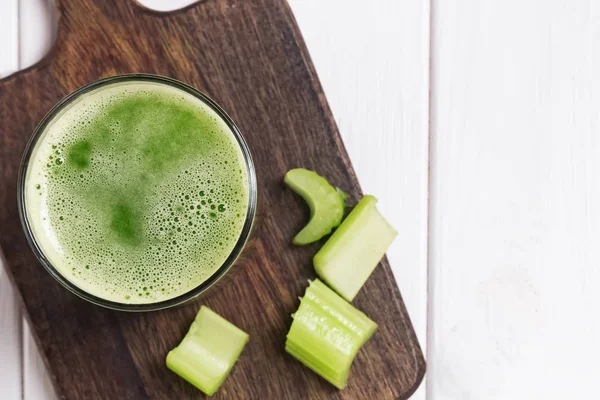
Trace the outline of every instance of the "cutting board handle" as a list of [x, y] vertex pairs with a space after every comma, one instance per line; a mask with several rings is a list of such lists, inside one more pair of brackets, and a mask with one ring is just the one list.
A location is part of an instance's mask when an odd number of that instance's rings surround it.
[[165, 16], [169, 14], [153, 10], [148, 8], [134, 0], [55, 0], [55, 5], [58, 17], [58, 29], [75, 32], [99, 25], [106, 28], [110, 25], [122, 24], [131, 25], [128, 23], [141, 14], [160, 16]]
[[143, 7], [133, 0], [102, 0], [102, 6], [99, 6], [97, 0], [55, 0], [55, 5], [61, 17], [68, 17], [77, 16], [87, 20], [88, 24], [94, 24], [98, 22], [93, 19], [94, 16], [100, 14], [105, 14], [106, 10], [112, 10], [111, 14], [120, 14], [120, 11], [131, 6], [138, 7]]
[[174, 12], [183, 12], [186, 10], [206, 1], [207, 0], [197, 0], [192, 2], [188, 5], [180, 9], [171, 11], [159, 11], [151, 9], [142, 4], [136, 0], [102, 0], [100, 5], [98, 0], [55, 0], [55, 6], [61, 15], [78, 15], [88, 19], [88, 23], [92, 24], [96, 22], [91, 18], [95, 15], [100, 14], [113, 16], [120, 15], [133, 15], [132, 11], [137, 12], [149, 13], [156, 15], [167, 15]]
[[142, 15], [161, 19], [170, 18], [177, 14], [185, 14], [196, 8], [202, 4], [207, 2], [207, 0], [197, 0], [186, 6], [180, 9], [169, 11], [159, 11], [148, 8], [136, 0], [54, 0], [57, 13], [57, 20], [58, 34], [59, 38], [65, 39], [65, 34], [77, 34], [90, 28], [102, 27], [108, 35], [117, 33], [110, 30], [110, 26], [119, 26], [122, 30], [134, 25], [135, 20]]

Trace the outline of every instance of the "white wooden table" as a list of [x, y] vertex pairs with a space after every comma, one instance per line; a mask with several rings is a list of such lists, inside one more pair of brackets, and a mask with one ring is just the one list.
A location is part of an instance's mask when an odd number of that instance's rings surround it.
[[[600, 374], [600, 341], [600, 227], [600, 2], [591, 0], [290, 0], [364, 190], [377, 195], [383, 212], [400, 232], [388, 255], [429, 364], [427, 378], [413, 398], [419, 400], [590, 399], [598, 397], [595, 384]], [[15, 300], [11, 284], [0, 271], [0, 398], [7, 399], [45, 400], [55, 398], [44, 367]], [[0, 0], [0, 77], [39, 61], [53, 41], [52, 10], [47, 0]], [[142, 0], [153, 8], [177, 8], [191, 0]]]

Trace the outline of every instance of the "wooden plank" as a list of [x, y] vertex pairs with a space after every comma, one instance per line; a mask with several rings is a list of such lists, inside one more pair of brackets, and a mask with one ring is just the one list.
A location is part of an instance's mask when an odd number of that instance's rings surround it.
[[19, 0], [0, 0], [0, 6], [2, 10], [0, 13], [0, 36], [2, 39], [2, 45], [0, 48], [0, 78], [4, 77], [18, 70], [18, 41], [19, 29], [18, 24]]
[[56, 34], [55, 17], [55, 9], [53, 0], [20, 0], [19, 27], [19, 38], [20, 70], [31, 66], [42, 59], [49, 51], [55, 40]]
[[28, 322], [24, 320], [23, 323], [23, 400], [58, 400], [57, 396], [47, 369], [40, 354], [38, 347], [34, 339]]
[[[20, 0], [19, 25], [19, 41], [20, 69], [27, 68], [40, 60], [48, 53], [55, 39], [55, 8], [50, 0]], [[55, 400], [57, 397], [36, 343], [33, 337], [27, 321], [23, 319], [22, 326], [23, 349], [22, 353], [23, 361], [23, 400]]]
[[[286, 249], [286, 243], [304, 217], [296, 214], [293, 225], [282, 224], [281, 216], [288, 215], [288, 201], [300, 203], [291, 193], [283, 193], [270, 183], [280, 180], [288, 165], [320, 166], [335, 181], [345, 182], [355, 201], [360, 192], [322, 93], [286, 7], [280, 1], [250, 2], [210, 1], [163, 18], [160, 27], [165, 27], [165, 18], [174, 18], [173, 29], [138, 36], [148, 40], [131, 43], [129, 30], [135, 20], [144, 30], [156, 23], [157, 15], [137, 8], [132, 2], [116, 2], [104, 10], [104, 4], [95, 4], [80, 14], [75, 7], [91, 4], [64, 0], [58, 4], [64, 18], [71, 18], [59, 38], [68, 38], [61, 48], [77, 53], [72, 55], [56, 52], [54, 60], [28, 72], [1, 83], [12, 93], [10, 108], [2, 107], [3, 123], [13, 120], [12, 114], [26, 108], [31, 121], [24, 120], [19, 129], [7, 129], [15, 143], [23, 145], [26, 131], [58, 97], [95, 77], [133, 70], [142, 70], [175, 76], [201, 88], [216, 97], [242, 126], [253, 147], [262, 178], [260, 190], [269, 205], [269, 212], [262, 215], [256, 240], [251, 244], [246, 266], [237, 286], [227, 285], [202, 301], [249, 331], [258, 341], [258, 345], [250, 346], [244, 354], [254, 361], [252, 366], [240, 362], [227, 383], [243, 390], [275, 390], [274, 395], [289, 393], [289, 384], [298, 396], [332, 389], [291, 359], [278, 357], [282, 348], [273, 345], [287, 331], [287, 324], [280, 319], [297, 307], [295, 297], [301, 293], [306, 278], [312, 275], [310, 269], [290, 269], [289, 265], [306, 265], [315, 249]], [[196, 393], [161, 368], [164, 352], [177, 341], [175, 332], [183, 332], [197, 308], [197, 304], [153, 314], [124, 315], [84, 304], [59, 287], [33, 263], [17, 230], [0, 233], [1, 243], [7, 248], [12, 272], [21, 290], [27, 290], [33, 281], [39, 288], [24, 298], [36, 333], [57, 377], [58, 386], [66, 397], [93, 396], [98, 393], [117, 394], [122, 398], [160, 397], [167, 393], [183, 398]], [[424, 365], [405, 309], [394, 286], [391, 272], [386, 262], [376, 272], [355, 303], [381, 325], [377, 334], [357, 359], [353, 384], [341, 395], [364, 397], [366, 393], [384, 398], [409, 395], [422, 377]], [[273, 276], [282, 278], [286, 286], [277, 288], [279, 296], [268, 301], [274, 308], [261, 315], [261, 329], [256, 331], [252, 319], [228, 309], [236, 298], [253, 295], [243, 302], [251, 306], [256, 288], [270, 284]], [[119, 37], [135, 48], [132, 57], [106, 56], [107, 47], [90, 46], [86, 41], [110, 38], [112, 45]], [[273, 386], [254, 388], [240, 381], [268, 369], [271, 378], [279, 374], [290, 375]], [[185, 57], [152, 56], [166, 54], [165, 43], [169, 43], [169, 55], [182, 35], [197, 46], [175, 46]], [[5, 197], [1, 223], [15, 226], [13, 204]], [[260, 149], [278, 149], [285, 162], [281, 165], [272, 165]], [[304, 153], [285, 146], [285, 132], [296, 133]], [[113, 35], [108, 37], [100, 23], [80, 30], [75, 26], [91, 19], [108, 24]], [[171, 331], [166, 340], [149, 343], [140, 340], [141, 332], [156, 338]], [[205, 61], [200, 75], [193, 63], [179, 63], [186, 58]], [[267, 91], [254, 91], [260, 81], [277, 83], [273, 90], [260, 86]], [[283, 230], [276, 238], [265, 240], [275, 226]], [[227, 11], [227, 24], [218, 23], [218, 15]], [[64, 321], [60, 328], [48, 322], [48, 318]], [[231, 43], [245, 43], [244, 47], [231, 51]], [[124, 17], [131, 18], [130, 23], [112, 24]], [[37, 89], [38, 93], [23, 93], [22, 87]], [[12, 193], [14, 189], [4, 185], [0, 193]], [[72, 63], [76, 56], [86, 58], [87, 62]], [[286, 203], [270, 197], [287, 195]], [[265, 269], [274, 272], [264, 279], [260, 278]], [[191, 20], [200, 30], [187, 30]], [[19, 152], [3, 153], [6, 160]], [[266, 325], [271, 337], [262, 337]], [[388, 365], [383, 369], [374, 369], [372, 365]], [[33, 95], [39, 102], [26, 102]], [[385, 288], [385, 297], [375, 294]], [[90, 328], [104, 326], [102, 332]], [[288, 262], [281, 266], [282, 255]], [[64, 82], [56, 87], [57, 78]], [[93, 62], [100, 56], [104, 62]]]
[[597, 77], [600, 66], [600, 9], [597, 3], [586, 0], [503, 1], [483, 0], [457, 1], [435, 0], [434, 4], [432, 66], [432, 154], [430, 280], [431, 298], [428, 395], [436, 399], [590, 399], [597, 390], [595, 377], [599, 376], [600, 295], [597, 289], [600, 284], [600, 179], [600, 82]]
[[5, 271], [5, 260], [0, 250], [0, 354], [2, 354], [2, 361], [0, 364], [0, 389], [3, 398], [11, 400], [21, 399], [22, 395], [22, 359], [21, 314], [20, 307], [17, 301], [17, 295]]
[[[4, 270], [4, 258], [0, 250], [0, 352], [2, 359], [0, 366], [0, 390], [2, 397], [12, 400], [22, 399], [22, 360], [21, 349], [22, 345], [21, 328], [21, 313], [16, 294], [9, 279]], [[18, 0], [0, 0], [0, 44], [0, 78], [8, 75], [18, 70]]]
[[[290, 2], [333, 112], [341, 134], [364, 190], [377, 196], [380, 201], [380, 208], [386, 217], [399, 231], [399, 235], [388, 251], [388, 257], [422, 347], [426, 345], [427, 301], [427, 222], [429, 103], [429, 1], [412, 1], [380, 0], [365, 7], [364, 0], [295, 0]], [[421, 385], [419, 390], [412, 399], [425, 399], [425, 385]]]

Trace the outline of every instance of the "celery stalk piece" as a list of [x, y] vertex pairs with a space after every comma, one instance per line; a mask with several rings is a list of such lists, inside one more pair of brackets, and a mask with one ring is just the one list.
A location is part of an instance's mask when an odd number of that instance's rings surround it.
[[344, 213], [346, 194], [342, 191], [331, 186], [326, 179], [320, 176], [315, 172], [301, 168], [289, 170], [285, 176], [284, 181], [291, 189], [302, 197], [307, 203], [310, 209], [311, 217], [309, 223], [293, 238], [293, 243], [297, 245], [305, 245], [316, 241], [328, 234], [341, 223]]
[[213, 395], [225, 380], [249, 339], [249, 335], [203, 305], [199, 311], [187, 334], [179, 345], [168, 353], [166, 360], [166, 364], [168, 368], [209, 396]]
[[343, 389], [346, 385], [352, 362], [360, 349], [376, 330], [377, 325], [364, 314], [352, 306], [319, 280], [314, 280], [308, 287], [297, 311], [293, 316], [294, 320], [288, 334], [285, 347], [286, 351], [308, 367], [338, 388]]
[[376, 208], [377, 199], [370, 195], [365, 195], [339, 227], [318, 252], [313, 259], [313, 263], [318, 274], [325, 282], [345, 299], [351, 302], [359, 291], [380, 261], [397, 234], [396, 230], [389, 224]]
[[346, 387], [350, 369], [349, 367], [336, 370], [327, 365], [311, 363], [311, 355], [295, 345], [287, 343], [285, 347], [286, 352], [287, 352], [299, 361], [305, 366], [312, 370], [339, 389], [342, 389]]

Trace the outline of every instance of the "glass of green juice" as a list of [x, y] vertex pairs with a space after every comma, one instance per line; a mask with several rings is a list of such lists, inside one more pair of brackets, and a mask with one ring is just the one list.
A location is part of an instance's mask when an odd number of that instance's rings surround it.
[[28, 241], [39, 261], [54, 278], [73, 293], [95, 304], [123, 311], [151, 311], [180, 304], [207, 290], [228, 271], [242, 251], [251, 231], [257, 203], [257, 190], [254, 164], [247, 144], [234, 122], [215, 102], [191, 86], [169, 78], [154, 75], [132, 74], [102, 79], [82, 87], [61, 100], [39, 123], [25, 150], [18, 178], [18, 198], [20, 218]]

